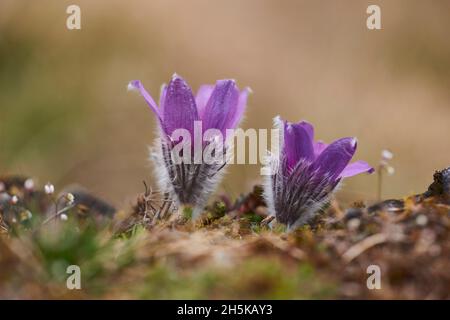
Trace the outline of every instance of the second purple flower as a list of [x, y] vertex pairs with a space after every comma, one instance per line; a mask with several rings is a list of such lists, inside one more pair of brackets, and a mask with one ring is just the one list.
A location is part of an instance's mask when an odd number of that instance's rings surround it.
[[343, 178], [347, 178], [362, 173], [371, 173], [375, 170], [364, 161], [350, 162], [357, 149], [357, 139], [351, 137], [339, 139], [328, 145], [320, 141], [314, 141], [314, 127], [307, 122], [291, 123], [284, 121], [277, 117], [274, 124], [280, 131], [281, 143], [279, 155], [271, 158], [269, 164], [271, 168], [272, 175], [267, 176], [265, 188], [265, 197], [269, 209], [279, 222], [287, 225], [288, 229], [310, 222], [328, 201], [332, 193]]

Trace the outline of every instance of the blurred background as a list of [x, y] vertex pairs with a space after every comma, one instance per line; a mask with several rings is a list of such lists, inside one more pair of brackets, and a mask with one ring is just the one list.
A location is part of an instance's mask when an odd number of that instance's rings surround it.
[[[220, 78], [235, 78], [241, 87], [250, 86], [254, 93], [250, 98], [243, 128], [270, 128], [275, 115], [294, 121], [306, 119], [315, 125], [317, 137], [328, 142], [344, 136], [358, 136], [359, 146], [355, 159], [364, 159], [376, 167], [382, 149], [389, 149], [396, 155], [392, 162], [396, 170], [395, 175], [385, 178], [383, 197], [398, 197], [425, 190], [432, 179], [433, 172], [450, 165], [450, 2], [445, 0], [428, 2], [423, 0], [367, 1], [184, 0], [118, 1], [105, 0], [49, 1], [1, 0], [0, 5], [0, 174], [13, 173], [34, 176], [41, 184], [51, 181], [59, 188], [72, 183], [79, 183], [118, 206], [126, 206], [143, 190], [142, 179], [153, 184], [147, 146], [153, 142], [156, 122], [142, 98], [125, 90], [129, 80], [140, 78], [154, 97], [158, 99], [161, 83], [168, 82], [174, 71], [183, 76], [195, 90], [203, 83], [213, 83]], [[234, 196], [249, 191], [260, 178], [258, 165], [233, 165], [222, 184], [222, 190]], [[375, 199], [377, 177], [361, 175], [347, 180], [338, 195], [344, 200]], [[366, 27], [366, 8], [370, 3], [381, 6], [382, 30], [369, 31]], [[81, 7], [81, 30], [66, 29], [66, 7], [74, 3]]]

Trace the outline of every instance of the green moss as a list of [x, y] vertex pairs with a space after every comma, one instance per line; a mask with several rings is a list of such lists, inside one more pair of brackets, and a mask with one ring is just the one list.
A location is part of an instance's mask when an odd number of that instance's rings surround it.
[[184, 207], [183, 208], [182, 213], [182, 217], [187, 220], [192, 220], [193, 211], [192, 207], [186, 206]]
[[169, 265], [159, 264], [150, 269], [139, 291], [139, 298], [150, 299], [274, 299], [310, 299], [335, 297], [335, 286], [318, 277], [311, 265], [301, 264], [296, 268], [289, 268], [277, 260], [254, 257], [246, 260], [231, 270], [223, 268], [200, 268], [193, 271], [181, 271]]

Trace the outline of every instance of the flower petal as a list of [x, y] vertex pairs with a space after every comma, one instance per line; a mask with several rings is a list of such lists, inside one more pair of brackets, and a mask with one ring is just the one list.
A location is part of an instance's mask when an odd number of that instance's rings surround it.
[[182, 78], [175, 74], [172, 79], [167, 88], [165, 95], [163, 114], [163, 127], [167, 135], [171, 135], [174, 130], [179, 129], [188, 129], [193, 136], [194, 121], [199, 120], [198, 114], [194, 97], [192, 93], [191, 89], [188, 85]]
[[200, 119], [203, 119], [204, 111], [207, 104], [215, 87], [214, 85], [201, 85], [199, 89], [196, 96], [196, 103], [199, 116]]
[[247, 102], [249, 94], [251, 93], [251, 89], [247, 87], [245, 89], [240, 92], [237, 106], [236, 111], [233, 116], [229, 123], [229, 128], [233, 129], [237, 127], [242, 119], [244, 113], [247, 106]]
[[238, 105], [239, 97], [239, 93], [234, 80], [218, 80], [214, 89], [208, 102], [205, 107], [203, 119], [203, 130], [205, 131], [211, 128], [217, 129], [223, 131], [228, 128], [230, 128], [230, 124], [233, 120]]
[[167, 86], [168, 85], [164, 84], [161, 86], [160, 95], [160, 101], [159, 106], [161, 114], [163, 114], [164, 106], [167, 90]]
[[313, 125], [306, 121], [301, 121], [301, 122], [297, 124], [300, 125], [305, 129], [309, 136], [311, 141], [314, 141], [314, 129]]
[[314, 148], [314, 153], [316, 158], [327, 148], [328, 144], [327, 144], [322, 141], [318, 141], [313, 144]]
[[310, 138], [311, 136], [310, 125], [304, 122], [293, 124], [286, 122], [284, 129], [284, 147], [283, 149], [287, 158], [287, 163], [288, 169], [293, 168], [300, 160], [305, 159], [310, 162], [314, 162], [314, 152], [312, 140]]
[[128, 86], [128, 90], [137, 90], [141, 95], [149, 106], [152, 111], [153, 111], [160, 121], [162, 120], [161, 114], [154, 100], [151, 96], [146, 90], [142, 84], [140, 80], [134, 80], [129, 82]]
[[339, 177], [345, 178], [357, 175], [363, 173], [367, 173], [371, 174], [376, 170], [368, 164], [368, 163], [364, 161], [359, 160], [352, 163], [348, 164], [342, 172]]
[[343, 138], [335, 141], [328, 146], [318, 157], [315, 161], [313, 167], [315, 170], [319, 170], [322, 174], [327, 174], [334, 179], [338, 178], [348, 164], [352, 158], [356, 150], [357, 146], [357, 142], [356, 138]]

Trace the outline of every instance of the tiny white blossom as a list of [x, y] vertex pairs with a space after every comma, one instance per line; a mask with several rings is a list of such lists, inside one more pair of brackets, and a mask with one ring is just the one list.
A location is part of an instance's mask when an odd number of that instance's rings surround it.
[[26, 213], [27, 219], [31, 219], [32, 217], [32, 213], [31, 212], [27, 210]]
[[34, 180], [30, 178], [31, 179], [27, 179], [24, 183], [24, 186], [26, 190], [30, 191], [34, 189], [35, 185]]
[[51, 183], [47, 183], [44, 187], [44, 190], [47, 195], [52, 195], [55, 191], [55, 187]]
[[11, 199], [11, 203], [15, 205], [16, 204], [18, 203], [19, 199], [15, 194]]
[[386, 149], [384, 151], [383, 149], [381, 155], [383, 160], [388, 161], [386, 160], [391, 160], [393, 157], [393, 153], [390, 151]]
[[61, 213], [60, 218], [62, 221], [67, 221], [68, 220], [68, 216], [66, 214], [62, 214]]
[[71, 193], [67, 193], [65, 197], [66, 197], [67, 203], [69, 205], [70, 205], [74, 204], [75, 198], [73, 194]]
[[349, 229], [353, 231], [357, 230], [361, 224], [361, 220], [357, 218], [351, 218], [347, 223], [348, 230]]
[[428, 222], [428, 217], [423, 214], [419, 215], [418, 215], [416, 219], [416, 224], [420, 226], [425, 226]]
[[395, 173], [395, 169], [391, 166], [387, 166], [389, 167], [386, 167], [387, 174], [389, 175], [393, 175]]

